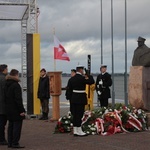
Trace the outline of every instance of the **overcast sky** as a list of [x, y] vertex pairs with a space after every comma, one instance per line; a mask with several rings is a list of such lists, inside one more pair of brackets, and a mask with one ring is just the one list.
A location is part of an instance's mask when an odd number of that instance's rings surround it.
[[[58, 60], [56, 62], [56, 69], [64, 72], [69, 73], [72, 68], [75, 68], [78, 63], [87, 67], [87, 55], [90, 54], [92, 59], [92, 66], [91, 71], [94, 73], [99, 72], [99, 68], [101, 63], [101, 35], [100, 0], [37, 0], [38, 7], [40, 8], [40, 14], [38, 20], [38, 31], [41, 37], [41, 68], [44, 68], [48, 71], [54, 71], [53, 48], [54, 44], [53, 39], [53, 28], [55, 28], [56, 35], [66, 50], [71, 61], [70, 62], [66, 61]], [[127, 54], [128, 72], [129, 72], [133, 55], [133, 53], [137, 46], [137, 39], [139, 35], [147, 39], [145, 43], [150, 48], [150, 0], [127, 0]], [[21, 72], [21, 26], [20, 22], [0, 21], [0, 64], [5, 63], [9, 65], [9, 70], [13, 68], [19, 69]], [[113, 19], [114, 57], [114, 72], [118, 73], [119, 72], [123, 73], [125, 70], [125, 21], [125, 13], [125, 4], [124, 0], [113, 0]], [[111, 0], [103, 0], [103, 58], [104, 62], [103, 63], [108, 65], [108, 72], [112, 73], [112, 59], [111, 36]]]

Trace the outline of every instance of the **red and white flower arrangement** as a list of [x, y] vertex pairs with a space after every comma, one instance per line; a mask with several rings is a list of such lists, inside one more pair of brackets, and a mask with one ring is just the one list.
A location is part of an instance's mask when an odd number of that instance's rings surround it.
[[[83, 131], [90, 135], [100, 134], [101, 135], [110, 135], [118, 133], [126, 132], [132, 132], [143, 131], [148, 129], [147, 124], [147, 118], [146, 114], [143, 110], [132, 107], [131, 106], [127, 107], [121, 104], [117, 104], [114, 109], [110, 108], [104, 108], [106, 107], [96, 109], [92, 111], [85, 111], [82, 120], [82, 127]], [[55, 132], [53, 133], [62, 133], [71, 132], [73, 126], [71, 122], [72, 122], [72, 116], [69, 112], [69, 114], [65, 116], [60, 118], [55, 128]]]

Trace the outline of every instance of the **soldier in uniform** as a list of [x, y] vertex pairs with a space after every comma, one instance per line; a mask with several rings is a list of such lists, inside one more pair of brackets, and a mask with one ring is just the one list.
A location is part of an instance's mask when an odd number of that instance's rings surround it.
[[68, 89], [69, 97], [72, 107], [73, 123], [73, 130], [74, 136], [86, 136], [86, 133], [83, 132], [81, 127], [82, 119], [84, 112], [85, 105], [87, 104], [87, 98], [85, 90], [86, 84], [92, 84], [94, 83], [93, 80], [87, 76], [84, 75], [84, 67], [82, 66], [77, 66], [76, 69], [76, 75], [70, 79], [69, 83], [68, 84]]
[[108, 99], [111, 97], [110, 92], [110, 88], [108, 88], [112, 85], [112, 81], [111, 76], [107, 71], [106, 73], [107, 67], [106, 65], [101, 65], [100, 70], [101, 73], [97, 76], [96, 83], [96, 91], [98, 95], [98, 99], [100, 102], [101, 107], [108, 107]]

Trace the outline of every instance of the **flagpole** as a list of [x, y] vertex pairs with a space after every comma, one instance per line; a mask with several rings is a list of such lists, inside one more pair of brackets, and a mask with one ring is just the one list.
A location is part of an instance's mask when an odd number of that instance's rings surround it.
[[101, 64], [103, 64], [103, 13], [102, 0], [101, 1], [100, 5], [101, 9]]
[[112, 56], [112, 82], [113, 80], [112, 89], [112, 105], [114, 108], [115, 102], [115, 97], [114, 84], [114, 53], [113, 40], [113, 0], [111, 0], [111, 42]]
[[56, 60], [54, 58], [54, 71], [56, 71]]
[[125, 98], [125, 104], [127, 107], [128, 103], [128, 95], [127, 82], [127, 0], [125, 0], [125, 72], [124, 79], [125, 77], [124, 82], [125, 82], [124, 86], [125, 84], [124, 88], [125, 94], [124, 92]]
[[[54, 59], [54, 71], [56, 71], [56, 59]], [[55, 27], [53, 27], [53, 39], [55, 35]]]

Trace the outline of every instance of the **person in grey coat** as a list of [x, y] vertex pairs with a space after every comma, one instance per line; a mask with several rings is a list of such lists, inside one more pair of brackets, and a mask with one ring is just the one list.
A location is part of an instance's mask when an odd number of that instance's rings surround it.
[[2, 64], [1, 66], [0, 64], [0, 145], [7, 145], [7, 142], [5, 136], [5, 128], [7, 121], [5, 106], [4, 94], [5, 80], [6, 82], [5, 77], [7, 75], [8, 71], [7, 66], [6, 64]]

